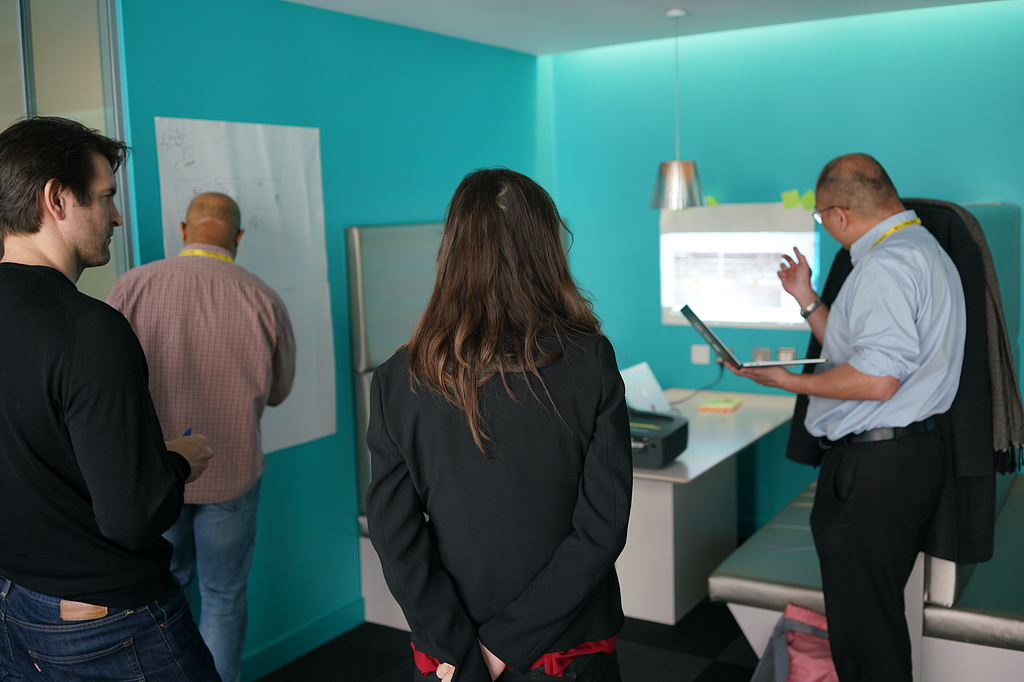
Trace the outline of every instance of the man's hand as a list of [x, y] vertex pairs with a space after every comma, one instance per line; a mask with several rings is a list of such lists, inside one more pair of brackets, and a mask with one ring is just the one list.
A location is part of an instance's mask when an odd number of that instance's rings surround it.
[[780, 264], [778, 275], [785, 291], [795, 298], [802, 308], [808, 305], [817, 299], [817, 295], [811, 287], [811, 278], [812, 272], [807, 260], [798, 248], [794, 247], [796, 262], [789, 255], [783, 254], [784, 263]]
[[479, 645], [488, 669], [492, 682], [498, 678], [505, 671], [506, 664], [491, 652], [478, 640]]
[[186, 458], [191, 466], [191, 474], [185, 483], [189, 483], [197, 479], [206, 469], [213, 454], [212, 448], [207, 445], [207, 438], [202, 435], [195, 434], [181, 437], [166, 442], [166, 446], [169, 451], [174, 451]]
[[736, 375], [751, 379], [760, 385], [781, 388], [784, 390], [793, 390], [788, 387], [794, 375], [783, 367], [779, 366], [750, 368], [740, 368], [735, 366], [730, 363], [725, 363], [729, 370]]
[[[798, 248], [794, 247], [794, 251], [797, 260], [795, 261], [787, 255], [783, 254], [785, 262], [780, 264], [778, 275], [783, 287], [796, 301], [803, 311], [818, 299], [818, 294], [811, 288], [811, 278], [812, 272], [807, 260]], [[819, 303], [818, 308], [805, 318], [818, 342], [823, 345], [828, 315], [828, 306]]]

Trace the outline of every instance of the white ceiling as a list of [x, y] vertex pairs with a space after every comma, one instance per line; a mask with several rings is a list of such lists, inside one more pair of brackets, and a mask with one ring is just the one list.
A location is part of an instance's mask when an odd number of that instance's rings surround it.
[[684, 0], [633, 0], [289, 0], [297, 3], [537, 55], [653, 39], [673, 37], [675, 21], [665, 17], [669, 7], [684, 7], [689, 15], [679, 21], [679, 34], [683, 35], [909, 9], [993, 0]]

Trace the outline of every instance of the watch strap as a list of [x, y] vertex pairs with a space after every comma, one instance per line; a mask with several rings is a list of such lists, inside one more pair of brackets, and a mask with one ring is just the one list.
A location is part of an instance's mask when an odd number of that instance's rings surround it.
[[800, 311], [801, 317], [805, 319], [814, 312], [817, 308], [823, 304], [823, 300], [819, 297], [811, 303]]

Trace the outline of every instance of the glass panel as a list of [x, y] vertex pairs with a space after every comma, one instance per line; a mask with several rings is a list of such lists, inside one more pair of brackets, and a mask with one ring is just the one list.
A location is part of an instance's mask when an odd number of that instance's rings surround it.
[[17, 13], [17, 0], [0, 0], [0, 130], [4, 129], [23, 114], [19, 33]]
[[[99, 18], [100, 12], [96, 0], [30, 0], [30, 6], [36, 111], [41, 115], [55, 115], [79, 121], [106, 134], [107, 114], [104, 107]], [[86, 269], [77, 285], [79, 291], [104, 300], [118, 276], [117, 245], [111, 244], [111, 261], [103, 267]], [[123, 236], [115, 230], [114, 240]], [[119, 187], [119, 193], [124, 191], [125, 187]]]
[[96, 0], [31, 0], [32, 39], [36, 109], [42, 115], [57, 115], [76, 120], [104, 132], [105, 123], [100, 55], [98, 11]]

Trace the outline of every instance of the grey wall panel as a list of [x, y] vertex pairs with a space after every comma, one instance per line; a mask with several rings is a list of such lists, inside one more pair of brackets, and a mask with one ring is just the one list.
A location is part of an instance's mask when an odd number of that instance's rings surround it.
[[443, 227], [441, 223], [404, 225], [356, 226], [346, 228], [354, 402], [354, 415], [357, 463], [358, 500], [360, 513], [365, 515], [365, 495], [370, 479], [369, 455], [365, 440], [369, 416], [369, 391], [373, 370], [392, 355], [398, 347], [407, 342], [429, 299], [435, 279], [435, 262]]
[[429, 298], [435, 278], [435, 263], [442, 227], [440, 223], [411, 225], [393, 225], [346, 228], [352, 344], [352, 371], [365, 371], [376, 367], [392, 355], [396, 349], [407, 341]]

